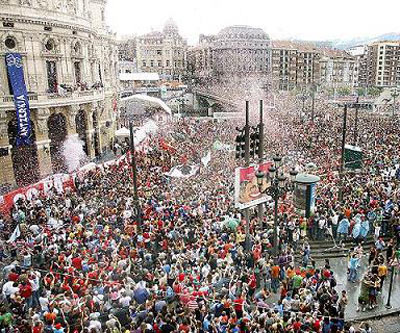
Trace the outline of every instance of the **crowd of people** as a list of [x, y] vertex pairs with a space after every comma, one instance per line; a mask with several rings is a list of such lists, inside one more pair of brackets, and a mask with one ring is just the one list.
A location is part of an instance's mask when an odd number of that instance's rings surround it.
[[[279, 206], [278, 253], [273, 252], [273, 203], [267, 201], [263, 219], [259, 220], [255, 211], [250, 217], [251, 248], [246, 250], [245, 221], [243, 214], [235, 208], [233, 199], [234, 169], [240, 162], [235, 160], [234, 148], [216, 150], [214, 144], [217, 140], [227, 145], [234, 143], [235, 124], [228, 121], [216, 122], [209, 120], [179, 120], [160, 124], [160, 131], [136, 152], [138, 199], [134, 196], [129, 152], [115, 164], [101, 165], [75, 180], [75, 190], [59, 193], [55, 189], [46, 195], [29, 200], [18, 200], [9, 215], [2, 216], [0, 257], [3, 264], [2, 302], [0, 308], [0, 328], [8, 332], [218, 332], [311, 332], [334, 333], [372, 332], [367, 324], [357, 328], [345, 321], [348, 296], [345, 287], [338, 288], [337, 278], [328, 260], [318, 264], [312, 257], [310, 240], [337, 239], [338, 243], [355, 238], [349, 261], [349, 281], [362, 280], [359, 300], [362, 310], [376, 306], [376, 293], [380, 291], [389, 269], [399, 263], [398, 240], [400, 192], [397, 180], [391, 173], [398, 163], [399, 122], [364, 114], [360, 119], [358, 144], [364, 149], [364, 170], [360, 173], [345, 173], [344, 202], [338, 200], [338, 164], [341, 117], [340, 110], [322, 108], [313, 124], [299, 120], [294, 112], [283, 112], [278, 104], [276, 112], [266, 115], [266, 151], [284, 155], [286, 164], [303, 171], [311, 160], [316, 166], [313, 172], [322, 177], [318, 187], [315, 215], [308, 220], [298, 215], [291, 204], [290, 193]], [[375, 237], [375, 247], [369, 253], [370, 268], [361, 280], [358, 272], [364, 240], [371, 235]], [[172, 167], [182, 163], [200, 165], [198, 172], [190, 178], [175, 178], [165, 175]], [[381, 237], [398, 236], [390, 241], [392, 253]], [[211, 159], [206, 167], [200, 160], [211, 151]], [[232, 219], [239, 222], [234, 228], [229, 223]], [[169, 145], [158, 145], [161, 139]]]

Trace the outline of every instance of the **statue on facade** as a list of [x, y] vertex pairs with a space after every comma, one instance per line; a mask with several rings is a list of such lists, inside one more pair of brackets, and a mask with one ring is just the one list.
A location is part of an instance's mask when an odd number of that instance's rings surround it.
[[38, 3], [40, 7], [45, 8], [49, 7], [48, 6], [48, 0], [37, 0]]
[[30, 0], [20, 0], [20, 5], [30, 6], [32, 5], [32, 1]]

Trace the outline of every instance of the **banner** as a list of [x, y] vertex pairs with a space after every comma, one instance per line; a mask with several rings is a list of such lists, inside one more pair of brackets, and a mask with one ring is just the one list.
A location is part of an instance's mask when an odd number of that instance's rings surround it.
[[167, 176], [177, 178], [189, 178], [193, 176], [198, 172], [199, 168], [198, 166], [194, 165], [189, 166], [187, 165], [179, 165], [174, 167], [167, 173], [164, 174]]
[[31, 144], [31, 132], [30, 113], [29, 104], [24, 77], [22, 58], [19, 53], [6, 53], [6, 63], [8, 74], [12, 89], [16, 111], [16, 115], [18, 132], [16, 138], [16, 145], [18, 146]]
[[[243, 167], [236, 168], [235, 173], [235, 207], [241, 209], [248, 208], [259, 204], [267, 201], [267, 194], [261, 194], [258, 187], [256, 175], [257, 169], [265, 173], [268, 172], [269, 167], [272, 165], [272, 162], [265, 162], [259, 165], [252, 165], [248, 167], [243, 168]], [[265, 178], [261, 189], [263, 192], [267, 187], [267, 182]]]

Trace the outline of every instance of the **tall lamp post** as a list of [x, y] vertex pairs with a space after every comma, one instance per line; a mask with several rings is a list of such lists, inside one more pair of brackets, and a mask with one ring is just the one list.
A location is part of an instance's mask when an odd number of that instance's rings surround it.
[[393, 104], [392, 117], [395, 117], [396, 107], [396, 99], [399, 95], [399, 93], [397, 89], [398, 88], [394, 88], [391, 93], [391, 95], [393, 99]]
[[355, 116], [354, 134], [354, 145], [357, 145], [358, 137], [358, 122], [359, 106], [359, 98], [358, 94], [356, 98], [355, 109], [356, 107]]
[[[291, 182], [287, 182], [287, 178], [282, 171], [280, 173], [279, 171], [282, 166], [282, 157], [278, 156], [273, 157], [274, 164], [269, 169], [267, 174], [259, 170], [256, 174], [257, 180], [257, 184], [261, 193], [265, 193], [271, 196], [274, 200], [274, 213], [273, 248], [273, 254], [275, 257], [278, 253], [278, 236], [277, 232], [278, 226], [278, 206], [279, 198], [289, 191], [292, 191], [297, 172], [294, 168], [290, 171], [290, 178]], [[263, 188], [265, 184], [265, 179], [268, 185], [264, 191]]]
[[135, 150], [134, 139], [133, 124], [132, 120], [129, 121], [130, 135], [130, 144], [131, 166], [133, 179], [134, 195], [134, 204], [135, 208], [134, 210], [134, 214], [137, 218], [138, 225], [138, 229], [140, 229], [142, 223], [141, 218], [142, 218], [141, 214], [141, 210], [138, 196], [137, 185], [137, 174], [136, 163]]
[[392, 308], [391, 303], [391, 298], [393, 283], [395, 267], [392, 263], [391, 268], [390, 282], [389, 286], [388, 297], [387, 304], [384, 306], [388, 309]]
[[[302, 115], [303, 115], [305, 111], [305, 101], [306, 101], [308, 97], [305, 91], [303, 91], [301, 96], [300, 97], [302, 101]], [[301, 121], [302, 117], [301, 115], [300, 119]]]

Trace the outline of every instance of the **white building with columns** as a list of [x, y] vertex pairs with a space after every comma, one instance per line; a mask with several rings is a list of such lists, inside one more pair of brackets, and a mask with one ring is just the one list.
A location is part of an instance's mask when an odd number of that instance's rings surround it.
[[[84, 149], [90, 159], [99, 156], [110, 145], [114, 135], [118, 96], [118, 47], [115, 36], [106, 26], [104, 14], [106, 0], [0, 0], [0, 55], [3, 59], [0, 64], [0, 185], [22, 186], [36, 181], [52, 173], [67, 171], [61, 156], [62, 143], [69, 137], [79, 137], [84, 143]], [[32, 132], [31, 145], [17, 147], [15, 140], [17, 132], [17, 121], [11, 86], [4, 58], [9, 53], [19, 53], [22, 57], [25, 83], [29, 98]]]

